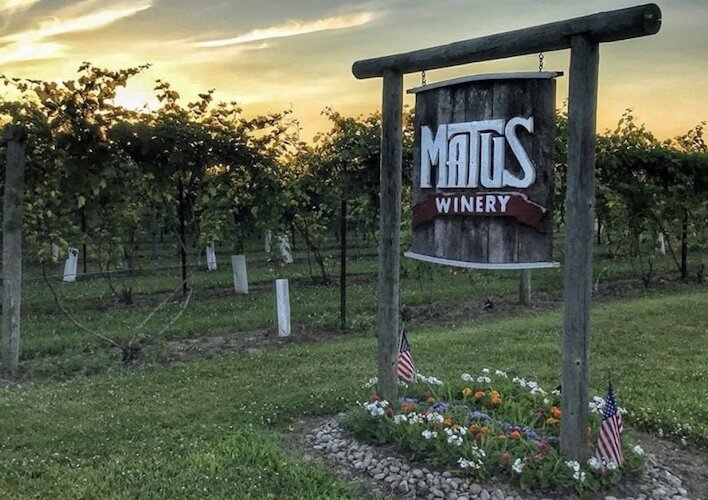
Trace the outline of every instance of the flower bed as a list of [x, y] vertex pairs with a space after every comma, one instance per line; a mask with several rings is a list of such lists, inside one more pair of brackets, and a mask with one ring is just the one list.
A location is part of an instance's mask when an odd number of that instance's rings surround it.
[[[492, 476], [503, 477], [529, 490], [559, 491], [597, 491], [617, 482], [626, 474], [639, 472], [644, 466], [644, 454], [639, 446], [632, 446], [624, 435], [622, 441], [625, 460], [621, 467], [611, 461], [601, 461], [594, 457], [583, 463], [565, 459], [558, 451], [561, 414], [560, 393], [543, 389], [537, 382], [518, 377], [510, 378], [504, 371], [483, 369], [479, 375], [462, 374], [460, 383], [448, 384], [435, 378], [418, 374], [416, 383], [401, 383], [399, 400], [392, 402], [382, 400], [374, 393], [369, 400], [348, 412], [344, 424], [358, 437], [380, 443], [395, 443], [412, 458], [472, 475], [481, 480]], [[604, 400], [596, 396], [589, 404], [591, 418], [587, 440], [594, 445], [597, 441]], [[365, 387], [374, 388], [376, 382], [373, 378]]]

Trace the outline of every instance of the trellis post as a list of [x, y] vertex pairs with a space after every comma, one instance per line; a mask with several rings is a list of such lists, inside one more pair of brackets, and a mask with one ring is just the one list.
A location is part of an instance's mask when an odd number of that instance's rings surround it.
[[2, 135], [2, 143], [7, 146], [5, 172], [5, 182], [3, 206], [3, 293], [2, 324], [2, 371], [9, 376], [15, 378], [18, 374], [20, 347], [21, 282], [22, 276], [22, 236], [21, 231], [24, 182], [25, 154], [27, 135], [24, 128], [14, 125], [6, 125]]

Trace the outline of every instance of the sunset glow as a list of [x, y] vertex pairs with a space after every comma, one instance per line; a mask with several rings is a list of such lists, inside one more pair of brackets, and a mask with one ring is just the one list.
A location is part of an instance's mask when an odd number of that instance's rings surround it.
[[[195, 3], [184, 0], [0, 0], [0, 73], [12, 77], [58, 81], [72, 79], [83, 60], [107, 69], [120, 69], [150, 63], [152, 67], [131, 80], [116, 102], [134, 108], [157, 106], [152, 90], [156, 79], [168, 80], [187, 102], [212, 87], [217, 100], [241, 102], [247, 116], [290, 109], [303, 126], [303, 137], [311, 137], [330, 126], [321, 112], [326, 106], [346, 115], [368, 114], [380, 109], [381, 80], [358, 81], [351, 75], [351, 64], [358, 59], [409, 51], [628, 6], [625, 0], [598, 0], [588, 3], [559, 0], [501, 0], [492, 5], [474, 0], [390, 0], [383, 2], [332, 0], [313, 0], [308, 2], [247, 0]], [[661, 139], [677, 135], [708, 119], [708, 100], [704, 82], [708, 80], [708, 63], [704, 53], [708, 43], [708, 31], [702, 26], [708, 15], [708, 3], [704, 0], [665, 1], [661, 6], [664, 20], [661, 31], [655, 36], [602, 45], [598, 110], [598, 131], [614, 127], [626, 108], [632, 108], [639, 120]], [[428, 83], [473, 73], [537, 70], [538, 58], [534, 55], [427, 72]], [[544, 53], [544, 69], [566, 72], [558, 81], [558, 107], [562, 107], [567, 96], [568, 50]], [[407, 89], [421, 84], [420, 73], [404, 77]]]

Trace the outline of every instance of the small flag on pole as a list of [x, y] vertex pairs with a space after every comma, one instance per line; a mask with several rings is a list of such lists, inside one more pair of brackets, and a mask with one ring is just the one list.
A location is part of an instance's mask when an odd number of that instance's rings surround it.
[[416, 378], [416, 369], [412, 357], [409, 344], [406, 337], [405, 332], [402, 332], [401, 337], [397, 367], [397, 372], [399, 379], [408, 382], [413, 382]]
[[608, 391], [602, 413], [602, 419], [596, 451], [596, 458], [607, 462], [611, 461], [620, 466], [624, 462], [624, 458], [621, 446], [620, 437], [624, 430], [620, 413], [615, 400], [611, 383], [608, 383]]

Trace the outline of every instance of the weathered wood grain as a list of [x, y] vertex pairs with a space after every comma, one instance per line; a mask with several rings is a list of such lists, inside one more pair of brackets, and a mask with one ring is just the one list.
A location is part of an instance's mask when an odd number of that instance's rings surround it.
[[396, 365], [398, 357], [400, 256], [401, 186], [402, 180], [402, 122], [403, 100], [403, 77], [401, 73], [385, 70], [383, 81], [381, 156], [380, 181], [380, 223], [377, 326], [378, 378], [378, 388], [380, 396], [389, 400], [395, 399], [397, 394], [397, 382]]
[[564, 274], [564, 324], [562, 366], [562, 415], [560, 437], [561, 453], [578, 461], [585, 460], [589, 454], [586, 437], [588, 418], [590, 337], [590, 317], [592, 274], [592, 249], [594, 206], [594, 180], [599, 50], [599, 45], [587, 35], [578, 35], [572, 39], [569, 92], [568, 149], [568, 164], [565, 210], [566, 224]]

